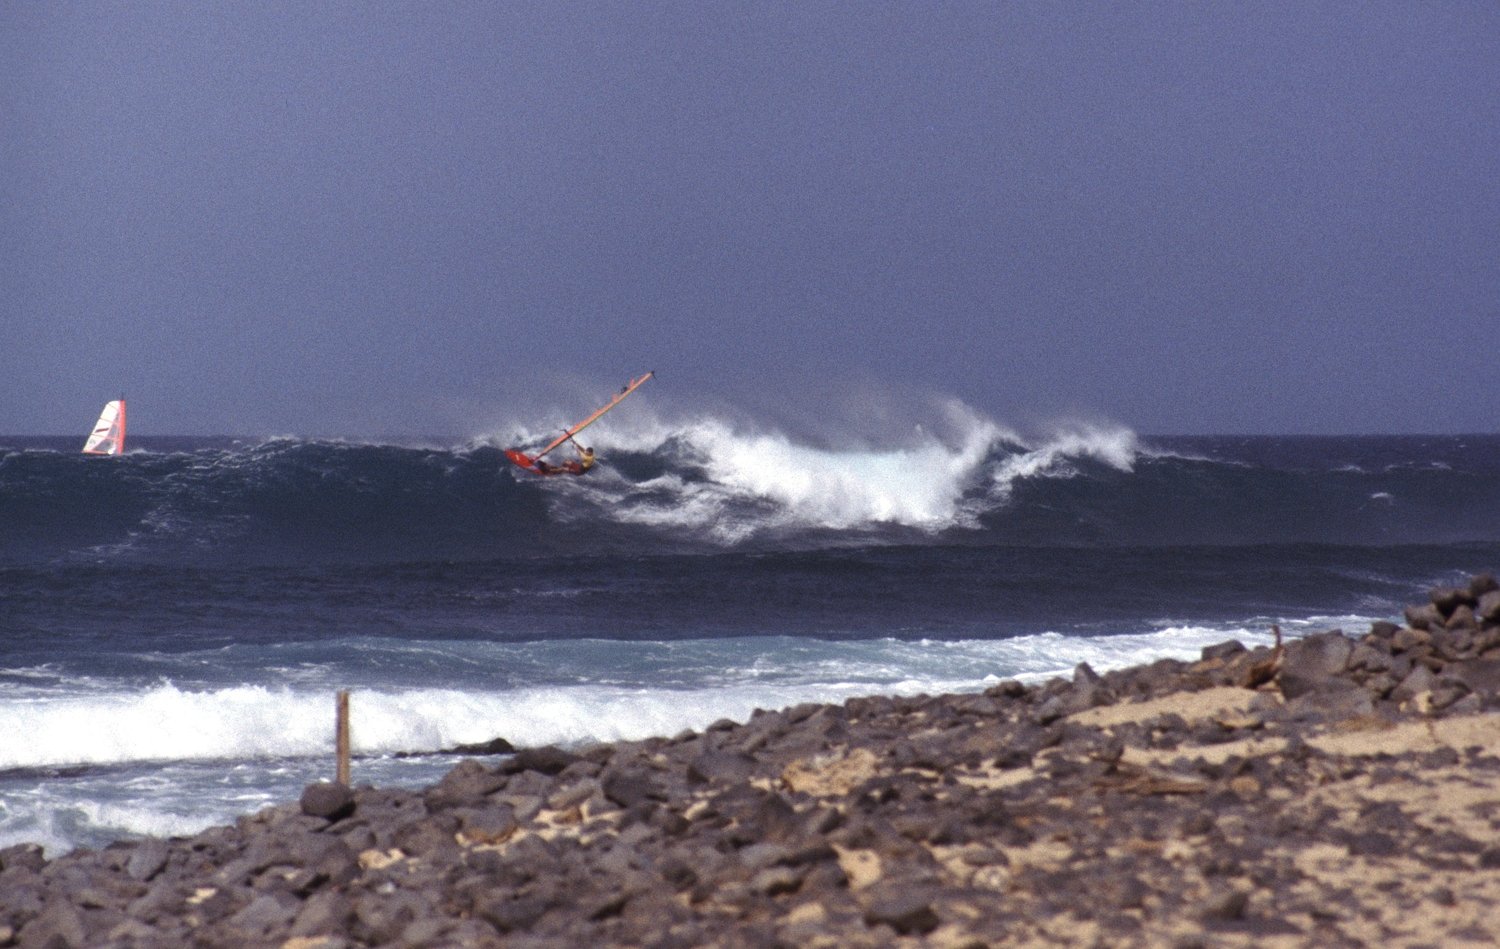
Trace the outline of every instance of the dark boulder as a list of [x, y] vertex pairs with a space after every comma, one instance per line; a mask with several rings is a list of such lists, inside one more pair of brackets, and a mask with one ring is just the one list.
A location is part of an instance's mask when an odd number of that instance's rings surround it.
[[1492, 590], [1483, 594], [1477, 601], [1476, 616], [1485, 623], [1500, 623], [1500, 590]]
[[[1471, 695], [1471, 690], [1463, 683], [1444, 674], [1432, 689], [1431, 706], [1434, 711], [1462, 712], [1465, 707], [1460, 705], [1463, 700]], [[1472, 702], [1469, 707], [1476, 711], [1480, 708], [1480, 701]]]
[[1500, 659], [1490, 658], [1466, 660], [1450, 664], [1445, 670], [1445, 675], [1464, 684], [1468, 689], [1484, 698], [1492, 701], [1500, 698]]
[[747, 754], [737, 751], [709, 751], [697, 756], [689, 763], [686, 774], [689, 781], [695, 783], [717, 783], [724, 784], [746, 781], [754, 774], [757, 766], [754, 758]]
[[893, 881], [889, 884], [883, 883], [873, 888], [864, 915], [864, 920], [868, 926], [887, 925], [899, 935], [925, 935], [937, 928], [941, 920], [933, 907], [934, 894], [930, 888], [922, 886], [902, 886]]
[[1295, 699], [1311, 692], [1329, 689], [1332, 680], [1346, 671], [1354, 644], [1340, 633], [1332, 632], [1306, 637], [1286, 645], [1278, 680], [1282, 693], [1288, 699]]
[[339, 820], [352, 814], [355, 809], [355, 799], [351, 790], [345, 785], [339, 782], [321, 782], [308, 785], [304, 790], [299, 801], [301, 811], [304, 815], [326, 819], [331, 822]]
[[1401, 628], [1398, 624], [1387, 621], [1375, 621], [1371, 626], [1369, 636], [1377, 639], [1388, 640]]
[[430, 863], [442, 860], [456, 860], [458, 853], [458, 844], [456, 839], [457, 819], [451, 819], [451, 812], [445, 812], [437, 817], [421, 820], [404, 826], [395, 832], [392, 839], [394, 846], [409, 855], [427, 857]]
[[1375, 646], [1368, 642], [1361, 642], [1354, 647], [1350, 654], [1348, 661], [1348, 667], [1351, 671], [1380, 672], [1389, 671], [1392, 667], [1392, 661], [1389, 652]]
[[1476, 629], [1478, 625], [1474, 609], [1466, 603], [1456, 607], [1449, 616], [1445, 624], [1446, 628], [1450, 630], [1469, 630]]
[[245, 936], [247, 944], [280, 942], [269, 937], [274, 933], [285, 932], [295, 919], [300, 906], [293, 901], [270, 894], [262, 894], [225, 921], [227, 926]]
[[1219, 644], [1203, 647], [1201, 654], [1201, 660], [1207, 662], [1218, 660], [1227, 661], [1247, 651], [1246, 647], [1237, 640], [1229, 640]]
[[604, 796], [624, 808], [629, 808], [643, 803], [667, 800], [667, 794], [660, 784], [647, 773], [640, 770], [612, 770], [606, 773], [601, 783]]
[[1426, 629], [1413, 626], [1399, 630], [1393, 636], [1390, 641], [1392, 653], [1403, 653], [1410, 652], [1419, 654], [1428, 649], [1431, 643], [1431, 635]]
[[1417, 665], [1412, 670], [1390, 694], [1390, 698], [1399, 704], [1403, 704], [1410, 701], [1418, 695], [1425, 692], [1430, 692], [1437, 683], [1437, 676], [1424, 665]]
[[544, 746], [535, 748], [522, 749], [501, 766], [501, 772], [508, 774], [514, 774], [526, 771], [531, 771], [554, 776], [579, 759], [577, 756], [554, 746]]
[[1249, 901], [1249, 894], [1243, 890], [1231, 889], [1211, 896], [1204, 902], [1201, 915], [1206, 922], [1224, 922], [1241, 920], [1245, 917]]
[[0, 870], [8, 870], [14, 868], [25, 868], [35, 872], [41, 870], [46, 863], [43, 848], [36, 844], [24, 843], [7, 847], [0, 851]]
[[505, 738], [497, 737], [486, 742], [466, 744], [460, 744], [451, 749], [446, 750], [441, 753], [450, 754], [456, 754], [488, 756], [514, 753], [516, 749]]
[[1489, 571], [1477, 575], [1472, 578], [1468, 586], [1469, 592], [1476, 600], [1491, 592], [1500, 591], [1500, 583]]
[[1456, 609], [1462, 605], [1473, 606], [1476, 600], [1467, 587], [1449, 587], [1436, 589], [1431, 592], [1430, 599], [1432, 604], [1444, 620], [1451, 616]]
[[482, 803], [488, 795], [506, 786], [508, 776], [473, 759], [466, 759], [454, 767], [434, 786], [424, 793], [424, 800], [429, 810], [434, 811], [452, 807], [472, 806]]
[[65, 901], [55, 900], [43, 911], [20, 929], [17, 941], [22, 947], [81, 947], [89, 945], [89, 937], [82, 912]]
[[1409, 606], [1404, 610], [1404, 616], [1409, 626], [1414, 629], [1424, 630], [1441, 626], [1444, 618], [1434, 604], [1428, 604]]

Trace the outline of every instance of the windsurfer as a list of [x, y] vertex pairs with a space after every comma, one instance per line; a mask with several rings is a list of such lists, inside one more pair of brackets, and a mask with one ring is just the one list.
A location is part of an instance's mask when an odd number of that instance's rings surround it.
[[577, 475], [582, 475], [591, 469], [595, 463], [595, 456], [594, 451], [591, 447], [579, 446], [574, 443], [579, 453], [579, 460], [569, 461], [559, 465], [553, 465], [539, 459], [535, 461], [536, 470], [543, 474], [566, 473]]
[[[545, 475], [568, 473], [578, 475], [586, 474], [595, 465], [595, 454], [592, 448], [582, 446], [574, 440], [574, 436], [595, 422], [636, 389], [654, 376], [654, 372], [649, 372], [632, 380], [616, 395], [593, 413], [562, 433], [534, 455], [516, 448], [507, 449], [504, 454], [514, 464], [524, 469]], [[571, 442], [578, 453], [578, 458], [559, 465], [543, 462], [542, 458], [561, 446], [566, 441]]]

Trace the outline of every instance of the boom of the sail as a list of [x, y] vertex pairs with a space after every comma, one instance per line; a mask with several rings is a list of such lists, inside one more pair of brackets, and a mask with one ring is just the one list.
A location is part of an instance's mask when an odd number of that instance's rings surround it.
[[630, 381], [606, 404], [562, 434], [535, 455], [532, 459], [539, 459], [555, 449], [595, 422], [618, 404], [654, 375], [654, 371], [649, 371], [643, 375]]
[[124, 449], [126, 422], [126, 408], [124, 399], [107, 402], [83, 448], [83, 453], [114, 455], [122, 453]]

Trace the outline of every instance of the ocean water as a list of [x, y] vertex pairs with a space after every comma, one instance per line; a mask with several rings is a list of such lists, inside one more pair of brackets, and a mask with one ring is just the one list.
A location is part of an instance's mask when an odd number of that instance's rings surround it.
[[0, 847], [31, 840], [56, 853], [138, 835], [188, 834], [297, 796], [308, 782], [332, 778], [335, 692], [350, 689], [355, 783], [419, 787], [435, 781], [458, 760], [440, 750], [502, 736], [519, 745], [645, 738], [747, 717], [756, 709], [864, 695], [978, 690], [1003, 678], [1042, 679], [1087, 661], [1099, 671], [1168, 656], [1186, 659], [1227, 638], [1266, 644], [1273, 623], [1293, 635], [1336, 627], [1358, 633], [1440, 586], [1500, 567], [1500, 436], [1285, 438], [1147, 437], [1117, 427], [1075, 427], [1024, 438], [958, 405], [900, 434], [838, 443], [720, 417], [602, 425], [594, 441], [604, 462], [586, 478], [538, 479], [512, 468], [500, 452], [515, 436], [378, 443], [307, 438], [207, 439], [137, 437], [123, 457], [83, 457], [80, 438], [0, 438]]

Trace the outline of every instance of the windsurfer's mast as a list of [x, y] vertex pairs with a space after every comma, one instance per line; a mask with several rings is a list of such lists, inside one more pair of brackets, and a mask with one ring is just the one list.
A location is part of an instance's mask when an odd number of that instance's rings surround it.
[[593, 423], [617, 405], [646, 381], [654, 376], [654, 371], [649, 371], [643, 375], [629, 382], [606, 404], [559, 436], [534, 456], [533, 460], [542, 458], [565, 442], [571, 440], [574, 436]]

